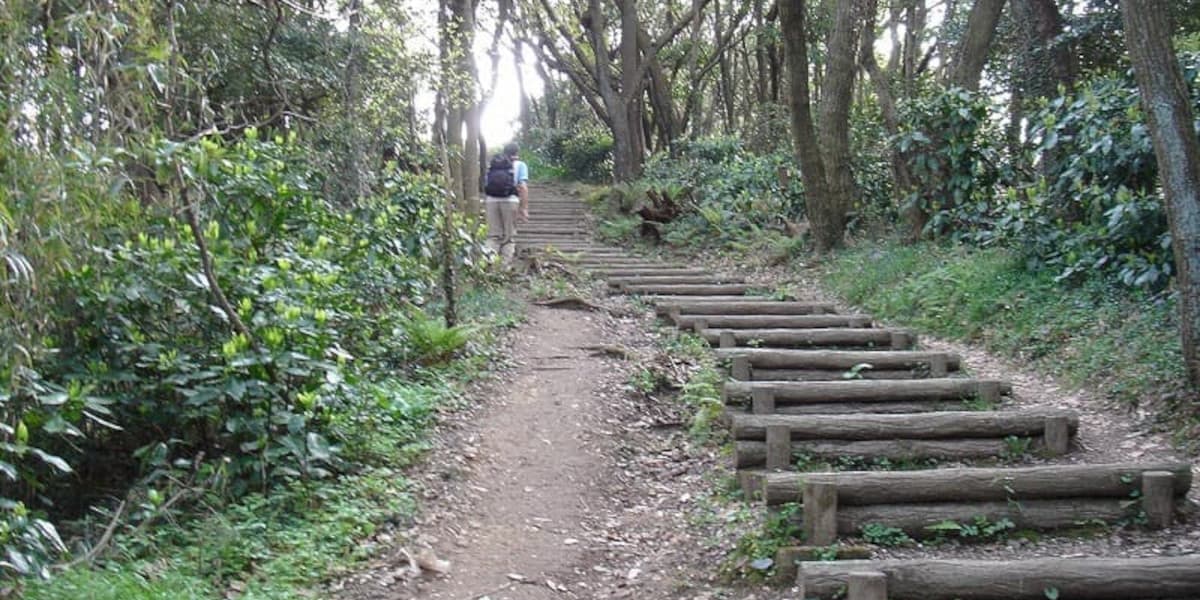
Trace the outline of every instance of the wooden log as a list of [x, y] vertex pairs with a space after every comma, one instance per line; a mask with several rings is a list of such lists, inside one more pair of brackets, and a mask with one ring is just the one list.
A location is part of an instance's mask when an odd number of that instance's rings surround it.
[[[751, 410], [753, 414], [764, 415], [775, 413], [776, 408], [775, 397], [771, 390], [767, 389], [756, 390], [752, 393], [751, 402]], [[790, 440], [790, 431], [789, 433], [789, 442]]]
[[969, 560], [919, 560], [807, 562], [800, 565], [796, 583], [803, 588], [798, 597], [830, 600], [840, 596], [845, 590], [851, 574], [876, 571], [885, 573], [888, 578], [888, 599], [896, 600], [1045, 600], [1047, 591], [1054, 588], [1060, 598], [1075, 600], [1195, 599], [1200, 588], [1200, 555], [1176, 557], [1134, 558], [1043, 558], [1015, 561]]
[[819, 481], [836, 485], [842, 506], [885, 503], [960, 502], [1074, 498], [1078, 497], [1128, 499], [1132, 493], [1143, 489], [1143, 481], [1146, 473], [1168, 473], [1171, 485], [1166, 491], [1167, 497], [1184, 497], [1191, 487], [1192, 475], [1189, 462], [1174, 463], [1128, 463], [1053, 465], [1013, 468], [955, 468], [918, 471], [851, 471], [836, 473], [801, 474], [797, 473], [773, 474], [764, 480], [764, 497], [769, 504], [796, 501], [800, 482]]
[[683, 267], [673, 268], [662, 268], [653, 267], [649, 268], [622, 268], [600, 269], [593, 270], [597, 275], [607, 277], [651, 276], [658, 275], [701, 275], [711, 272], [707, 270]]
[[832, 313], [836, 312], [836, 308], [832, 303], [810, 302], [776, 301], [763, 298], [758, 300], [741, 297], [726, 297], [724, 298], [689, 298], [685, 299], [673, 298], [664, 299], [657, 308], [661, 310], [659, 314], [667, 315], [671, 307], [662, 304], [669, 304], [680, 309], [683, 314], [747, 315], [802, 315]]
[[770, 302], [767, 298], [748, 295], [724, 295], [690, 296], [685, 297], [666, 295], [647, 295], [642, 297], [643, 301], [654, 305], [656, 314], [660, 316], [668, 315], [673, 306], [678, 305], [693, 306], [703, 304], [718, 304], [727, 302], [740, 301]]
[[[735, 337], [730, 331], [726, 330], [719, 333], [718, 336], [718, 345], [722, 348], [728, 348], [735, 347], [737, 342]], [[698, 333], [702, 336], [705, 334], [703, 329]]]
[[858, 536], [865, 525], [878, 523], [897, 528], [916, 539], [926, 539], [939, 536], [937, 526], [950, 521], [969, 524], [982, 517], [992, 524], [1006, 518], [1018, 529], [1049, 530], [1076, 527], [1081, 523], [1115, 523], [1129, 519], [1131, 514], [1125, 500], [1104, 498], [1070, 498], [1072, 499], [1028, 500], [1018, 502], [986, 502], [891, 504], [839, 507], [836, 518], [838, 534], [849, 536]]
[[[737, 276], [724, 276], [710, 273], [699, 275], [664, 275], [620, 277], [611, 277], [607, 279], [607, 285], [618, 288], [633, 285], [655, 285], [664, 284], [668, 285], [681, 284], [710, 284], [733, 283], [743, 283], [745, 278]], [[687, 327], [691, 327], [690, 322]]]
[[[1142, 476], [1141, 495], [1142, 507], [1147, 517], [1147, 526], [1157, 529], [1169, 527], [1174, 519], [1174, 497], [1177, 493], [1178, 486], [1176, 482], [1182, 479], [1184, 474], [1177, 471], [1157, 470], [1144, 472]], [[1189, 468], [1186, 472], [1186, 477], [1190, 480], [1191, 472]]]
[[1055, 416], [1046, 419], [1043, 435], [1045, 442], [1045, 448], [1047, 453], [1052, 456], [1057, 456], [1065, 454], [1069, 451], [1071, 436], [1069, 420], [1064, 416]]
[[840, 544], [833, 547], [808, 545], [800, 546], [786, 546], [779, 548], [774, 558], [775, 562], [776, 582], [781, 585], [792, 585], [796, 580], [799, 562], [825, 560], [831, 551], [836, 552], [836, 560], [863, 560], [868, 559], [875, 553], [875, 547], [868, 545], [848, 545]]
[[[1003, 439], [991, 439], [899, 440], [868, 440], [864, 441], [838, 440], [792, 441], [793, 457], [801, 455], [810, 458], [834, 460], [844, 457], [875, 459], [885, 458], [892, 461], [917, 460], [964, 460], [992, 458], [1002, 456], [1007, 447]], [[737, 469], [758, 468], [766, 463], [766, 445], [764, 441], [735, 441], [734, 446], [734, 464]], [[795, 489], [791, 484], [781, 482], [778, 487], [769, 491], [777, 495], [769, 505], [798, 501], [794, 495], [785, 500], [782, 490]], [[1034, 440], [1034, 447], [1038, 447], [1038, 440]]]
[[[1007, 411], [965, 411], [907, 414], [771, 415], [735, 414], [732, 420], [732, 435], [735, 440], [764, 440], [767, 427], [782, 426], [789, 428], [793, 440], [830, 440], [946, 439], [955, 438], [1002, 438], [1008, 436], [1033, 436], [1042, 434], [1046, 419], [1053, 416], [1064, 416], [1068, 418], [1070, 432], [1078, 429], [1078, 415], [1073, 412], [1053, 409], [1032, 409]], [[775, 403], [779, 403], [781, 397], [776, 390]]]
[[842, 315], [826, 314], [804, 315], [732, 315], [692, 314], [688, 313], [673, 318], [679, 328], [689, 328], [696, 319], [706, 319], [711, 327], [722, 329], [791, 329], [814, 328], [871, 328], [873, 319], [868, 315]]
[[[890, 329], [844, 328], [829, 328], [827, 329], [748, 329], [728, 330], [734, 333], [738, 346], [752, 346], [756, 345], [764, 347], [788, 348], [846, 347], [865, 348], [898, 349], [909, 347], [916, 341], [911, 334]], [[706, 334], [706, 339], [712, 344], [716, 345], [721, 330], [713, 329]], [[898, 348], [892, 346], [898, 341], [892, 337], [894, 333], [902, 334], [899, 341], [904, 347]]]
[[945, 358], [947, 371], [958, 371], [961, 366], [961, 358], [955, 354], [923, 351], [882, 351], [797, 350], [756, 348], [740, 348], [733, 350], [717, 350], [718, 358], [730, 358], [744, 355], [755, 369], [822, 369], [846, 371], [860, 364], [870, 364], [874, 370], [906, 370], [928, 368], [931, 362], [938, 358]]
[[832, 544], [837, 538], [838, 530], [838, 518], [839, 514], [836, 488], [827, 484], [806, 482], [803, 486], [802, 493], [804, 511], [803, 528], [805, 539], [809, 544], [824, 546]]
[[[775, 405], [772, 411], [758, 414], [809, 415], [869, 414], [892, 414], [961, 411], [965, 409], [964, 402], [948, 401], [936, 401], [914, 402], [851, 402]], [[745, 399], [732, 398], [727, 400], [732, 414], [743, 412], [754, 412], [751, 405], [744, 404]]]
[[[1000, 383], [989, 380], [958, 378], [890, 381], [854, 380], [805, 382], [774, 381], [762, 382], [729, 381], [725, 385], [726, 394], [733, 397], [744, 397], [749, 395], [753, 389], [762, 388], [772, 389], [781, 404], [792, 403], [851, 401], [868, 402], [872, 401], [951, 400], [971, 399], [978, 396], [982, 388], [990, 383]], [[1001, 385], [1000, 392], [1011, 391], [1011, 386]]]
[[652, 267], [660, 264], [652, 260], [639, 258], [612, 258], [590, 257], [576, 257], [566, 256], [565, 258], [568, 263], [586, 269], [590, 267], [602, 268], [619, 267]]
[[849, 575], [847, 591], [847, 600], [888, 600], [887, 587], [887, 575], [882, 572], [857, 572]]
[[749, 284], [648, 284], [640, 285], [627, 285], [624, 290], [631, 294], [650, 295], [702, 296], [707, 295], [734, 295], [745, 294], [750, 288]]
[[[840, 381], [845, 379], [844, 375], [846, 371], [838, 370], [770, 369], [751, 369], [751, 376], [747, 381]], [[864, 369], [858, 373], [859, 379], [870, 380], [893, 380], [918, 379], [928, 377], [927, 373], [915, 370], [876, 370]]]
[[791, 441], [789, 437], [789, 431], [786, 426], [775, 425], [767, 427], [765, 434], [766, 457], [765, 462], [767, 470], [776, 470], [787, 469], [791, 463]]
[[[731, 378], [746, 381], [753, 379], [753, 374], [749, 360], [745, 356], [731, 358], [730, 366]], [[773, 398], [772, 403], [773, 406]]]

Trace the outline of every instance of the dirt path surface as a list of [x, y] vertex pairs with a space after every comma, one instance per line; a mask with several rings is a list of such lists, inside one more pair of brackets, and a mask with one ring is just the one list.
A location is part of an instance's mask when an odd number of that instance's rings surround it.
[[[473, 598], [490, 595], [496, 598], [551, 598], [558, 594], [550, 588], [580, 559], [580, 520], [596, 499], [593, 491], [602, 467], [599, 456], [588, 450], [586, 420], [593, 414], [604, 365], [582, 348], [599, 336], [596, 325], [586, 313], [535, 309], [513, 349], [520, 368], [515, 378], [498, 387], [499, 400], [483, 414], [474, 472], [468, 485], [474, 492], [473, 520], [444, 527], [445, 558], [453, 565], [448, 577], [430, 586], [425, 597], [450, 599]], [[541, 584], [524, 586], [523, 579]]]

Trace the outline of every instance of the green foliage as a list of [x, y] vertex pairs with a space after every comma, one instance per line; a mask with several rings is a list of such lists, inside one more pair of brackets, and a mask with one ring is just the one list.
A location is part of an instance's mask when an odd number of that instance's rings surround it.
[[532, 149], [538, 163], [543, 168], [548, 167], [554, 172], [571, 179], [595, 183], [610, 181], [612, 174], [612, 165], [613, 141], [610, 134], [594, 126], [582, 126], [574, 129], [537, 129], [525, 132], [524, 144]]
[[990, 521], [986, 516], [978, 515], [971, 522], [961, 523], [950, 520], [945, 520], [925, 528], [939, 539], [943, 539], [950, 534], [962, 539], [980, 541], [987, 541], [1006, 538], [1015, 528], [1015, 524], [1007, 518], [1002, 518], [994, 522]]
[[680, 393], [680, 400], [695, 410], [689, 429], [690, 435], [696, 440], [702, 442], [709, 440], [713, 435], [713, 429], [719, 422], [725, 408], [721, 393], [725, 378], [724, 374], [710, 362], [706, 362], [688, 379]]
[[447, 327], [441, 319], [432, 317], [419, 310], [413, 312], [401, 322], [411, 355], [416, 363], [427, 365], [443, 364], [450, 360], [455, 354], [464, 349], [470, 340], [470, 329], [462, 325]]
[[[1076, 384], [1098, 385], [1108, 397], [1132, 404], [1163, 397], [1165, 413], [1184, 406], [1182, 390], [1185, 384], [1173, 299], [1153, 299], [1096, 278], [1066, 289], [1053, 273], [1029, 271], [1019, 253], [999, 248], [978, 250], [963, 246], [924, 244], [909, 246], [891, 242], [848, 250], [829, 262], [821, 278], [849, 303], [862, 307], [880, 318], [917, 327], [937, 335], [978, 342], [1003, 355], [1021, 357]], [[1174, 426], [1187, 426], [1187, 422], [1177, 421]], [[1097, 374], [1109, 374], [1098, 381]]]
[[884, 525], [880, 523], [867, 523], [861, 527], [861, 534], [864, 540], [873, 544], [890, 547], [909, 545], [914, 543], [914, 540], [910, 537], [901, 529]]
[[917, 207], [930, 218], [925, 225], [925, 233], [934, 236], [951, 232], [961, 234], [981, 226], [986, 221], [999, 175], [998, 137], [989, 121], [989, 104], [985, 96], [954, 88], [913, 99], [904, 105], [903, 128], [895, 142], [913, 179], [922, 183], [918, 189], [907, 191], [906, 203]]
[[797, 503], [787, 503], [768, 513], [763, 522], [755, 531], [741, 537], [721, 568], [722, 573], [726, 578], [741, 577], [761, 581], [772, 575], [777, 567], [774, 562], [778, 550], [794, 541], [802, 533], [796, 523], [802, 506]]
[[1010, 460], [1016, 460], [1024, 458], [1028, 456], [1032, 447], [1033, 439], [1029, 437], [1025, 437], [1010, 435], [1003, 439], [1005, 446], [1003, 453], [1003, 458]]
[[[441, 192], [431, 181], [396, 172], [387, 174], [379, 193], [345, 210], [316, 196], [321, 181], [292, 139], [261, 140], [253, 129], [232, 144], [202, 138], [190, 144], [160, 143], [152, 157], [164, 179], [181, 172], [202, 212], [201, 231], [219, 284], [234, 315], [215, 299], [190, 229], [166, 215], [146, 214], [143, 232], [90, 246], [43, 284], [54, 298], [35, 361], [10, 365], [9, 385], [1, 400], [0, 476], [18, 482], [16, 493], [53, 500], [60, 514], [80, 514], [97, 498], [76, 492], [74, 483], [51, 476], [86, 467], [87, 477], [129, 482], [142, 475], [153, 496], [170, 492], [194, 470], [219, 499], [232, 499], [292, 482], [327, 478], [346, 468], [346, 449], [370, 455], [377, 445], [371, 436], [382, 429], [416, 431], [423, 427], [434, 407], [423, 401], [396, 397], [384, 378], [419, 365], [442, 363], [468, 345], [471, 328], [447, 328], [412, 306], [433, 294], [437, 266], [429, 251], [440, 225]], [[50, 526], [20, 504], [5, 499], [3, 545], [17, 545], [14, 571], [37, 573], [63, 549]], [[473, 251], [470, 232], [458, 229], [458, 253], [464, 259]]]
[[[1034, 117], [1031, 135], [1043, 160], [1041, 175], [1027, 188], [1008, 191], [996, 223], [996, 236], [1016, 247], [1023, 248], [1032, 268], [1056, 269], [1061, 280], [1081, 280], [1098, 272], [1108, 274], [1125, 285], [1152, 290], [1163, 290], [1173, 274], [1173, 260], [1165, 210], [1158, 192], [1158, 173], [1151, 140], [1137, 87], [1130, 74], [1096, 77], [1070, 94], [1051, 99]], [[1191, 86], [1194, 106], [1200, 107], [1200, 87], [1197, 83], [1199, 56], [1191, 55], [1184, 58], [1184, 67]]]
[[756, 155], [746, 151], [739, 140], [732, 138], [712, 138], [677, 143], [671, 154], [661, 153], [650, 158], [640, 185], [659, 190], [689, 190], [678, 204], [682, 213], [664, 228], [664, 240], [673, 245], [686, 246], [716, 243], [722, 244], [758, 237], [770, 228], [782, 229], [786, 222], [803, 218], [803, 195], [798, 177], [791, 177], [786, 190], [782, 186], [779, 172], [793, 162], [790, 153]]

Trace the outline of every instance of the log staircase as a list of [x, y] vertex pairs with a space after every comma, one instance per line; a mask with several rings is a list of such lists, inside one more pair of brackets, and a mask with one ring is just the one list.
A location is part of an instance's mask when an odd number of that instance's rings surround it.
[[[670, 264], [590, 241], [583, 204], [577, 200], [553, 199], [533, 202], [531, 223], [520, 228], [519, 247], [528, 254], [552, 249], [581, 269], [605, 280], [612, 292], [633, 295], [653, 306], [658, 316], [705, 339], [730, 371], [725, 389], [726, 421], [734, 441], [733, 461], [747, 500], [773, 507], [795, 502], [805, 545], [781, 549], [775, 567], [782, 578], [802, 588], [801, 598], [845, 598], [849, 600], [991, 600], [1200, 598], [1200, 556], [1141, 558], [1061, 558], [1011, 561], [943, 560], [807, 560], [874, 523], [919, 539], [937, 535], [940, 524], [1009, 521], [1016, 529], [1052, 532], [1087, 524], [1143, 523], [1143, 527], [1161, 529], [1191, 515], [1185, 499], [1193, 481], [1190, 463], [1061, 464], [1055, 460], [1072, 452], [1079, 416], [1066, 410], [1019, 410], [1005, 407], [1004, 398], [1013, 390], [1009, 382], [965, 377], [963, 359], [950, 353], [921, 351], [914, 332], [877, 325], [869, 314], [841, 314], [829, 303], [778, 301], [754, 295], [742, 276], [717, 273], [693, 264]], [[842, 456], [861, 461], [989, 462], [1001, 466], [853, 471], [800, 472], [796, 460], [837, 459]], [[1003, 466], [1017, 452], [1034, 453], [1049, 462], [1035, 466]]]

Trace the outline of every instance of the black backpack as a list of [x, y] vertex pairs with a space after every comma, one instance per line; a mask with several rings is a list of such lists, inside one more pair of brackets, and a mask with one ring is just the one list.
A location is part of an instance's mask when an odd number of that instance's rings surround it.
[[513, 170], [513, 163], [509, 157], [502, 155], [496, 155], [491, 161], [485, 180], [484, 190], [487, 196], [501, 198], [510, 197], [516, 194], [515, 178]]

